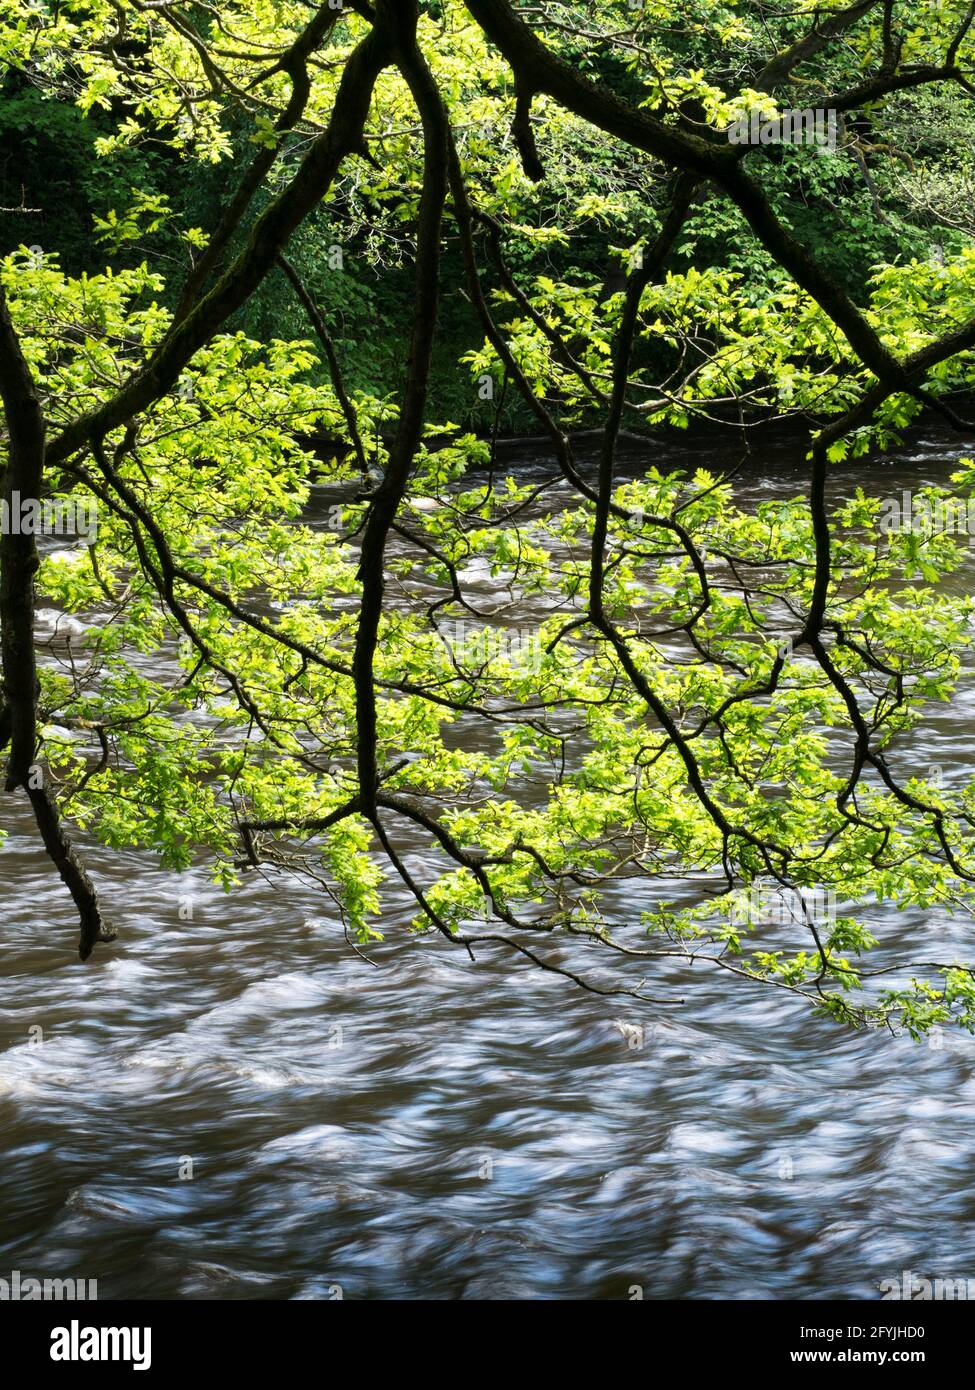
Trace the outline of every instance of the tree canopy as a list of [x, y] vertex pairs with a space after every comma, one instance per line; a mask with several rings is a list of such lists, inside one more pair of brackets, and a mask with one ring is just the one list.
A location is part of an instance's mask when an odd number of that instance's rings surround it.
[[[0, 361], [7, 514], [32, 497], [97, 508], [97, 535], [59, 550], [8, 524], [0, 541], [5, 791], [29, 796], [44, 845], [79, 909], [82, 959], [116, 929], [70, 838], [72, 826], [110, 846], [143, 846], [179, 870], [206, 854], [226, 891], [261, 866], [309, 874], [333, 900], [355, 950], [380, 935], [386, 886], [404, 883], [416, 900], [415, 925], [465, 948], [510, 951], [595, 991], [672, 1003], [653, 986], [655, 963], [684, 958], [728, 973], [729, 988], [782, 987], [841, 1022], [923, 1030], [949, 1021], [975, 1031], [975, 976], [966, 962], [934, 957], [871, 970], [871, 903], [972, 911], [975, 881], [975, 785], [944, 786], [913, 757], [910, 738], [934, 702], [950, 702], [963, 678], [974, 602], [942, 585], [964, 553], [945, 529], [888, 528], [879, 491], [842, 492], [835, 466], [890, 446], [927, 409], [969, 438], [965, 406], [975, 380], [975, 222], [971, 206], [975, 3], [587, 0], [180, 3], [176, 0], [2, 0], [3, 130], [20, 157], [3, 171]], [[734, 470], [618, 469], [621, 441], [692, 427], [721, 431], [749, 457], [770, 420], [804, 430], [809, 463], [803, 492], [748, 508], [736, 500]], [[837, 138], [829, 146], [730, 140], [735, 121], [798, 109], [832, 113]], [[498, 437], [515, 427], [545, 443], [545, 476], [502, 465]], [[67, 649], [39, 642], [37, 601], [84, 620]], [[402, 847], [406, 830], [437, 850], [439, 872], [421, 875]], [[767, 934], [768, 895], [795, 909], [783, 944]], [[961, 457], [950, 498], [975, 496], [975, 458]], [[324, 482], [332, 525], [314, 525], [305, 504]], [[693, 906], [674, 906], [674, 883], [700, 883]], [[68, 195], [45, 170], [75, 169]]]

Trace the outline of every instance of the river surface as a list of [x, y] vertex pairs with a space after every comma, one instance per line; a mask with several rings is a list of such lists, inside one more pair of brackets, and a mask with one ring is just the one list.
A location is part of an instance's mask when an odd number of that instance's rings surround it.
[[[672, 1009], [597, 997], [484, 949], [476, 962], [438, 938], [407, 939], [410, 904], [398, 898], [383, 924], [387, 940], [364, 961], [350, 951], [324, 900], [300, 881], [253, 879], [229, 898], [209, 883], [205, 867], [181, 875], [160, 871], [151, 856], [86, 847], [88, 861], [122, 936], [81, 966], [73, 911], [23, 808], [7, 797], [3, 815], [11, 837], [0, 851], [4, 948], [0, 970], [0, 1275], [96, 1279], [100, 1298], [877, 1298], [882, 1279], [975, 1277], [975, 1040], [937, 1035], [922, 1045], [876, 1033], [853, 1034], [812, 1018], [804, 1004], [725, 975], [674, 963], [658, 982], [689, 1001]], [[833, 489], [850, 492], [858, 481], [881, 497], [946, 478], [964, 447], [930, 430], [887, 459], [834, 475]], [[972, 958], [975, 928], [939, 912], [887, 911], [879, 917], [878, 965], [912, 950]], [[948, 782], [972, 772], [975, 696], [969, 679], [950, 708], [937, 710], [914, 745], [920, 764], [941, 766]], [[735, 488], [749, 502], [803, 490], [802, 446], [782, 441], [761, 446]], [[707, 441], [654, 450], [658, 466], [713, 465], [730, 459]], [[970, 586], [975, 559], [952, 582]], [[518, 476], [544, 465], [526, 458]], [[414, 863], [430, 852], [416, 840]]]

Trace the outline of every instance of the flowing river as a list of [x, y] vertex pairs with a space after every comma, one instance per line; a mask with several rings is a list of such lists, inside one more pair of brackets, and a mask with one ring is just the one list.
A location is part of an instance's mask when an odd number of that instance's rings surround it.
[[[687, 1004], [669, 1009], [589, 995], [514, 959], [480, 951], [476, 964], [438, 938], [407, 939], [410, 904], [400, 896], [382, 924], [387, 940], [364, 960], [350, 951], [326, 903], [304, 883], [254, 878], [229, 898], [209, 883], [205, 867], [180, 875], [161, 871], [149, 855], [87, 847], [88, 861], [123, 935], [81, 966], [71, 905], [22, 806], [7, 797], [9, 839], [0, 852], [4, 946], [0, 985], [0, 1275], [96, 1279], [100, 1298], [877, 1298], [883, 1279], [975, 1277], [975, 1039], [937, 1034], [921, 1045], [879, 1033], [853, 1034], [812, 1018], [804, 1004], [706, 967], [675, 964], [653, 977], [654, 993], [684, 992]], [[834, 493], [862, 485], [881, 497], [947, 478], [964, 447], [930, 429], [888, 458], [834, 473]], [[873, 917], [878, 964], [913, 953], [972, 959], [975, 933], [963, 917], [889, 909]], [[940, 765], [948, 782], [972, 773], [975, 702], [967, 680], [950, 708], [937, 707], [912, 745], [919, 771]], [[735, 484], [745, 502], [801, 492], [806, 472], [800, 443], [764, 443]], [[733, 457], [708, 441], [654, 448], [657, 466], [717, 465]], [[970, 586], [975, 563], [969, 558], [951, 583]], [[415, 865], [431, 854], [422, 836], [411, 847]]]

